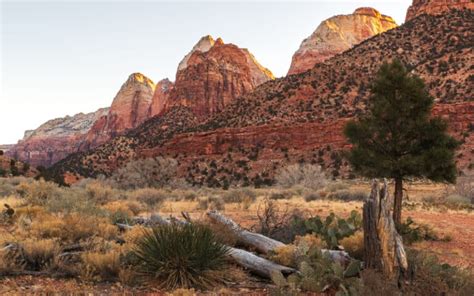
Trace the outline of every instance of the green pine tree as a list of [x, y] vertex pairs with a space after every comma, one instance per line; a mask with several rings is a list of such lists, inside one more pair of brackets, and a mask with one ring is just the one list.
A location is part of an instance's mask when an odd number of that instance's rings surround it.
[[399, 60], [395, 60], [391, 63], [384, 63], [378, 73], [372, 86], [372, 93], [369, 103], [369, 110], [367, 114], [358, 120], [351, 121], [345, 126], [344, 133], [353, 146], [348, 156], [350, 162], [356, 172], [367, 177], [376, 177], [393, 178], [395, 182], [395, 194], [393, 217], [396, 224], [400, 225], [403, 191], [403, 180], [407, 177], [423, 177], [435, 181], [441, 181], [454, 182], [456, 178], [456, 168], [454, 160], [455, 150], [459, 144], [456, 140], [447, 134], [447, 123], [440, 118], [431, 116], [431, 111], [434, 101], [427, 91], [423, 80], [417, 76], [410, 74]]

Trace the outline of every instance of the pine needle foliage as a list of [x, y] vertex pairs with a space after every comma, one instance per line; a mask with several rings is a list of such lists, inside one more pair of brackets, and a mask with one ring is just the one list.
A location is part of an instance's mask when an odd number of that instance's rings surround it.
[[228, 251], [228, 247], [220, 243], [209, 228], [205, 225], [191, 224], [184, 225], [174, 224], [170, 224], [157, 227], [146, 231], [141, 239], [137, 241], [136, 245], [133, 252], [139, 262], [138, 267], [139, 273], [151, 282], [157, 283], [160, 288], [170, 290], [181, 288], [187, 288], [208, 289], [213, 287], [224, 281], [224, 273], [227, 263], [226, 259]]
[[454, 158], [455, 149], [460, 144], [447, 133], [447, 123], [443, 119], [431, 115], [434, 100], [427, 91], [423, 79], [409, 72], [398, 59], [390, 63], [384, 63], [375, 78], [372, 87], [368, 113], [358, 120], [350, 121], [345, 127], [344, 132], [349, 141], [353, 146], [348, 156], [349, 161], [356, 172], [367, 177], [378, 177], [393, 178], [395, 182], [394, 220], [399, 225], [401, 221], [402, 182], [405, 177], [422, 177], [437, 181], [455, 182], [456, 176], [456, 168]]

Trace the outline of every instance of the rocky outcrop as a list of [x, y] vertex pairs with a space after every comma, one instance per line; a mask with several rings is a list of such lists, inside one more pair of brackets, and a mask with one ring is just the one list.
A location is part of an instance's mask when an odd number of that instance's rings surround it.
[[155, 87], [155, 91], [153, 96], [149, 111], [149, 117], [152, 117], [158, 114], [163, 110], [165, 105], [168, 101], [169, 96], [174, 86], [172, 82], [167, 79], [163, 79], [157, 83]]
[[96, 121], [86, 136], [86, 140], [82, 146], [82, 150], [90, 149], [104, 143], [112, 138], [140, 125], [150, 116], [150, 109], [155, 89], [155, 84], [148, 78], [142, 74], [133, 72], [122, 86], [113, 101], [108, 113]]
[[37, 129], [25, 132], [24, 138], [6, 152], [7, 155], [36, 167], [41, 165], [46, 167], [62, 159], [68, 155], [77, 152], [85, 139], [87, 133], [95, 122], [108, 112], [108, 108], [104, 108], [91, 113], [80, 113], [73, 116], [68, 116], [51, 120], [43, 124]]
[[406, 22], [424, 13], [429, 14], [438, 14], [449, 11], [451, 9], [474, 9], [474, 0], [413, 0], [412, 5], [408, 9], [406, 17]]
[[259, 85], [274, 78], [273, 74], [267, 69], [260, 65], [249, 51], [232, 44], [226, 44], [219, 38], [215, 41], [209, 36], [204, 36], [194, 47], [190, 54], [185, 57], [178, 68], [174, 85], [166, 101], [155, 103], [158, 107], [157, 114], [177, 106], [186, 106], [192, 109], [197, 116], [202, 118], [220, 111], [236, 98], [252, 90]]
[[322, 62], [334, 56], [375, 35], [396, 27], [396, 23], [391, 17], [383, 15], [373, 8], [359, 8], [349, 15], [340, 15], [332, 17], [322, 22], [309, 38], [304, 40], [293, 56], [291, 65], [288, 74], [297, 74], [309, 70], [317, 63]]

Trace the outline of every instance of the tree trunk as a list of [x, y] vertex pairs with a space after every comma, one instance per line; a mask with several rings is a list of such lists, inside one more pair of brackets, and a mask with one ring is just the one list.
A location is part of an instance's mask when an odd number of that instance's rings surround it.
[[403, 179], [401, 178], [395, 178], [395, 191], [394, 196], [393, 215], [393, 219], [397, 228], [401, 223], [402, 202], [403, 198]]
[[393, 218], [390, 214], [391, 204], [387, 186], [386, 179], [381, 189], [375, 179], [372, 184], [372, 188], [370, 196], [365, 200], [363, 208], [364, 247], [364, 260], [367, 267], [382, 270], [384, 274], [391, 278], [407, 270], [408, 266], [406, 255], [403, 245], [401, 236], [397, 232]]

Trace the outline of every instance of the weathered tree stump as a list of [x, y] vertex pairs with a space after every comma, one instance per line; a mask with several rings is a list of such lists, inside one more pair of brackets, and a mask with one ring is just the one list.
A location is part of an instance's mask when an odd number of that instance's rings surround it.
[[379, 269], [390, 278], [394, 278], [402, 272], [407, 271], [408, 265], [406, 255], [401, 237], [397, 232], [393, 218], [390, 212], [393, 202], [390, 197], [387, 187], [387, 182], [385, 179], [380, 189], [380, 185], [377, 180], [373, 180], [370, 196], [365, 200], [363, 208], [364, 250], [365, 267]]

